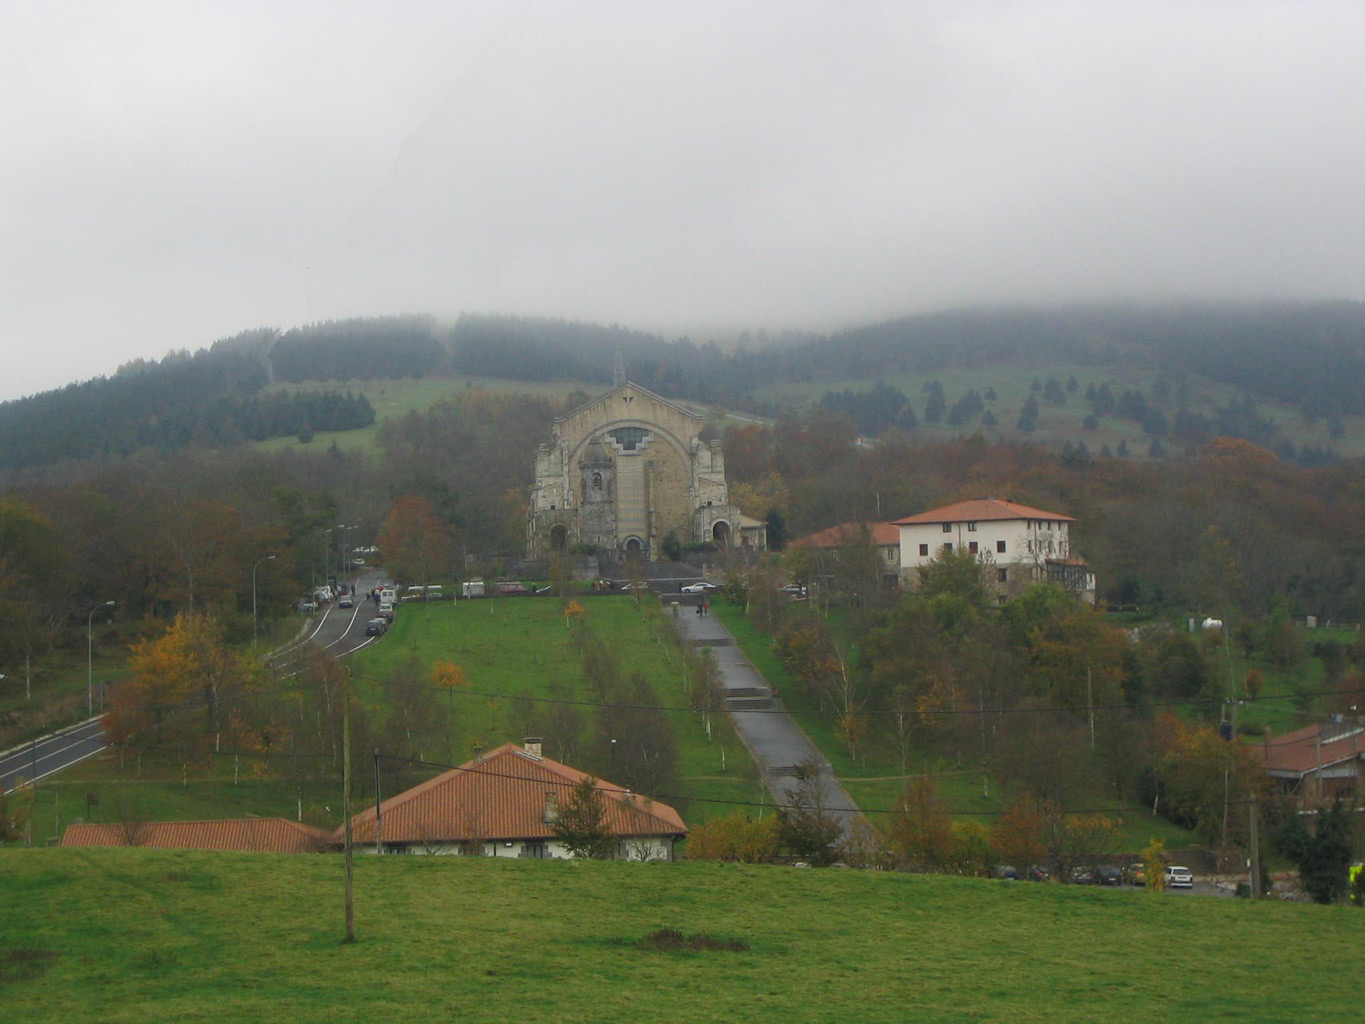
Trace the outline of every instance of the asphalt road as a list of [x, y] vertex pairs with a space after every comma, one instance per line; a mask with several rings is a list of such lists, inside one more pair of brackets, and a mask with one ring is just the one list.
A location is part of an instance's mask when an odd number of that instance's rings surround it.
[[832, 773], [827, 762], [793, 718], [787, 714], [769, 686], [736, 645], [733, 636], [720, 620], [710, 615], [697, 615], [695, 608], [682, 602], [672, 605], [673, 623], [686, 642], [712, 649], [720, 676], [728, 713], [742, 739], [760, 767], [769, 790], [784, 803], [792, 798], [799, 784], [798, 768], [811, 762], [818, 766], [822, 803], [846, 834], [860, 811]]
[[[377, 606], [365, 599], [364, 593], [386, 579], [378, 570], [371, 570], [353, 581], [357, 591], [353, 609], [340, 608], [332, 601], [289, 643], [272, 653], [270, 663], [284, 678], [301, 671], [310, 650], [321, 648], [343, 658], [380, 638], [365, 636], [366, 623], [377, 614]], [[7, 792], [36, 776], [39, 781], [94, 756], [105, 748], [102, 717], [95, 717], [46, 737], [42, 737], [0, 755], [0, 792]]]
[[32, 779], [41, 780], [100, 752], [105, 746], [102, 729], [102, 718], [96, 717], [41, 738], [0, 755], [0, 792], [7, 792]]

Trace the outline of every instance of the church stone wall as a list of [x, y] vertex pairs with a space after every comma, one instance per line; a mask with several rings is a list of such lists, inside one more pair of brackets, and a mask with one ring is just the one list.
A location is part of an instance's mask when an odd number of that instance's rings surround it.
[[649, 557], [659, 557], [662, 543], [672, 532], [682, 544], [713, 540], [715, 522], [725, 520], [738, 539], [739, 511], [729, 505], [720, 443], [700, 441], [701, 416], [628, 382], [556, 421], [554, 442], [539, 449], [528, 522], [528, 552], [532, 558], [553, 554], [555, 537], [570, 546], [584, 542], [606, 551], [622, 552], [638, 544]]

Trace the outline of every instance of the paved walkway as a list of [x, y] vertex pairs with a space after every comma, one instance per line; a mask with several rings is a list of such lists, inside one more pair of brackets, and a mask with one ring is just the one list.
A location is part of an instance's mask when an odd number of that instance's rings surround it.
[[693, 605], [680, 603], [667, 610], [684, 641], [713, 651], [724, 691], [727, 710], [741, 738], [759, 766], [765, 782], [776, 799], [785, 803], [797, 787], [797, 766], [811, 760], [820, 766], [824, 803], [847, 834], [853, 819], [859, 814], [851, 798], [835, 778], [827, 761], [773, 694], [771, 687], [744, 655], [724, 623], [714, 615], [698, 616]]

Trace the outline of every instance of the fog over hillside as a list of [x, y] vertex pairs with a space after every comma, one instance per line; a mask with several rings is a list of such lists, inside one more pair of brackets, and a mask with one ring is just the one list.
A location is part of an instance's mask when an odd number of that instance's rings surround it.
[[423, 311], [449, 321], [471, 310], [588, 320], [701, 341], [750, 329], [834, 331], [895, 316], [966, 305], [1137, 299], [1365, 299], [1365, 206], [1359, 188], [1365, 149], [1359, 105], [1365, 9], [1347, 0], [1280, 4], [1044, 0], [1041, 4], [822, 3], [489, 5], [484, 2], [320, 5], [307, 1], [188, 6], [147, 0], [118, 5], [79, 1], [61, 5], [7, 5], [0, 15], [0, 129], [10, 141], [1, 188], [0, 272], [6, 364], [0, 400], [108, 373], [127, 361], [205, 345], [249, 327]]

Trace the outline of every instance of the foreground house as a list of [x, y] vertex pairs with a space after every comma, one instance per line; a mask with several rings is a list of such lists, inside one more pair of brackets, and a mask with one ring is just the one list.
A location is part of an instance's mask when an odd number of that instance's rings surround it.
[[75, 823], [68, 827], [58, 845], [65, 847], [111, 847], [128, 846], [159, 848], [291, 853], [325, 852], [333, 847], [331, 832], [281, 818], [245, 818], [223, 820], [166, 822]]
[[[539, 740], [527, 740], [525, 748], [509, 743], [387, 800], [352, 817], [353, 843], [374, 850], [377, 842], [386, 853], [469, 854], [508, 857], [542, 858], [571, 856], [555, 836], [554, 825], [561, 805], [570, 799], [573, 788], [589, 775], [541, 755]], [[597, 779], [596, 786], [605, 806], [605, 823], [618, 838], [615, 856], [624, 859], [673, 860], [676, 843], [689, 831], [674, 808]]]
[[1299, 803], [1310, 806], [1339, 797], [1349, 800], [1358, 793], [1362, 762], [1365, 758], [1365, 726], [1352, 722], [1328, 722], [1315, 724], [1273, 739], [1267, 732], [1264, 742], [1255, 748], [1279, 791], [1296, 799]]
[[998, 499], [987, 498], [965, 501], [920, 513], [894, 522], [899, 531], [900, 574], [903, 585], [912, 589], [919, 584], [918, 569], [931, 563], [940, 553], [966, 550], [989, 565], [989, 580], [1001, 604], [1036, 582], [1055, 582], [1091, 605], [1095, 600], [1095, 577], [1085, 562], [1075, 554], [1069, 534], [1073, 517]]

